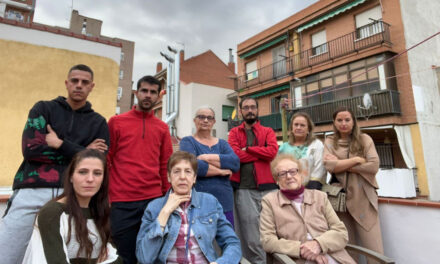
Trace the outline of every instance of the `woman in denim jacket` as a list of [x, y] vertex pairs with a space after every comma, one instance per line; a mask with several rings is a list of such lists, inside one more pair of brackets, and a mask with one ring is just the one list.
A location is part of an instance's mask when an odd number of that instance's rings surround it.
[[[193, 187], [196, 179], [197, 160], [193, 154], [177, 150], [170, 158], [168, 162], [168, 179], [172, 186], [165, 196], [152, 201], [148, 206], [143, 216], [140, 230], [137, 237], [136, 254], [139, 262], [143, 264], [150, 263], [204, 263], [217, 264], [226, 263], [230, 264], [239, 263], [241, 256], [240, 242], [233, 230], [231, 225], [224, 215], [222, 207], [215, 197], [209, 194], [195, 191]], [[214, 239], [222, 250], [222, 256], [218, 257], [213, 246]]]

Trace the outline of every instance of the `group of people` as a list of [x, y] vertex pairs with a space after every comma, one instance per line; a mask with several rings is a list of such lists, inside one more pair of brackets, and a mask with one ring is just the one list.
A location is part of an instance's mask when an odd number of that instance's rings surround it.
[[[266, 263], [266, 257], [275, 252], [284, 253], [300, 261], [313, 261], [317, 263], [355, 263], [344, 249], [348, 240], [383, 254], [378, 210], [375, 175], [379, 166], [379, 159], [372, 140], [368, 135], [361, 133], [353, 113], [349, 108], [338, 109], [333, 116], [334, 134], [326, 138], [324, 144], [313, 135], [313, 122], [306, 113], [296, 113], [290, 120], [289, 140], [279, 148], [275, 133], [271, 128], [262, 126], [258, 119], [258, 102], [252, 98], [243, 98], [238, 105], [244, 122], [229, 132], [228, 141], [214, 137], [211, 132], [216, 121], [214, 110], [208, 106], [199, 108], [194, 115], [195, 133], [180, 140], [180, 151], [173, 152], [168, 126], [154, 115], [152, 109], [159, 99], [162, 84], [152, 76], [144, 76], [137, 83], [136, 95], [138, 102], [131, 111], [111, 118], [108, 124], [102, 116], [93, 111], [87, 97], [94, 87], [93, 72], [88, 66], [80, 64], [71, 67], [65, 82], [67, 97], [59, 97], [51, 101], [40, 101], [30, 110], [23, 134], [22, 145], [24, 159], [14, 179], [13, 192], [0, 228], [0, 253], [3, 263], [199, 263], [239, 263], [242, 255], [252, 263]], [[319, 191], [326, 182], [327, 171], [332, 174], [330, 183], [342, 186], [346, 193], [347, 212], [341, 214], [334, 211], [325, 193]]]

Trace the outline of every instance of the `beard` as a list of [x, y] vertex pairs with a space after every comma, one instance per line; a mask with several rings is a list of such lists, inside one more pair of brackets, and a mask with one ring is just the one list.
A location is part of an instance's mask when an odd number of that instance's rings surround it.
[[141, 111], [147, 112], [151, 111], [154, 106], [155, 106], [155, 102], [154, 102], [150, 100], [147, 101], [146, 100], [138, 102], [138, 106]]
[[258, 122], [258, 114], [255, 114], [255, 115], [251, 113], [248, 113], [247, 115], [243, 117], [245, 122], [249, 125], [251, 125], [255, 123], [257, 120]]

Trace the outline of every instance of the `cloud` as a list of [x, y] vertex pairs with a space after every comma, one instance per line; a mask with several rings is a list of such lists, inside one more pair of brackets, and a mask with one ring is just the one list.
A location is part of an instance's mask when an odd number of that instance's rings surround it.
[[165, 60], [159, 55], [159, 51], [165, 51], [168, 44], [176, 46], [180, 43], [184, 43], [186, 59], [210, 49], [225, 62], [228, 60], [228, 49], [232, 48], [235, 52], [238, 44], [267, 28], [314, 3], [317, 0], [279, 0], [275, 1], [259, 0], [250, 1], [246, 0], [224, 0], [220, 1], [208, 0], [110, 0], [73, 0], [37, 0], [34, 21], [45, 24], [68, 27], [72, 5], [82, 15], [102, 20], [102, 35], [130, 40], [135, 42], [133, 81], [135, 82], [145, 74], [154, 74], [156, 63], [160, 61], [166, 66]]

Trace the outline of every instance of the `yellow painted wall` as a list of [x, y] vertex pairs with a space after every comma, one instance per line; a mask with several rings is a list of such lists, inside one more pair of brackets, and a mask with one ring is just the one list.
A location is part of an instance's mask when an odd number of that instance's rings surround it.
[[429, 195], [429, 191], [427, 175], [424, 158], [422, 141], [421, 138], [420, 129], [418, 124], [410, 125], [411, 135], [414, 154], [417, 171], [418, 187], [419, 187], [420, 195], [427, 196]]
[[94, 72], [94, 78], [95, 86], [88, 99], [92, 104], [94, 110], [102, 115], [108, 120], [115, 112], [119, 70], [119, 65], [114, 61], [108, 58], [66, 50], [28, 44], [20, 42], [0, 40], [0, 125], [0, 186], [11, 186], [16, 172], [22, 160], [21, 143], [21, 136], [29, 110], [37, 101], [53, 99], [60, 95], [67, 96], [65, 82], [69, 68], [76, 64], [85, 64], [91, 67]]

